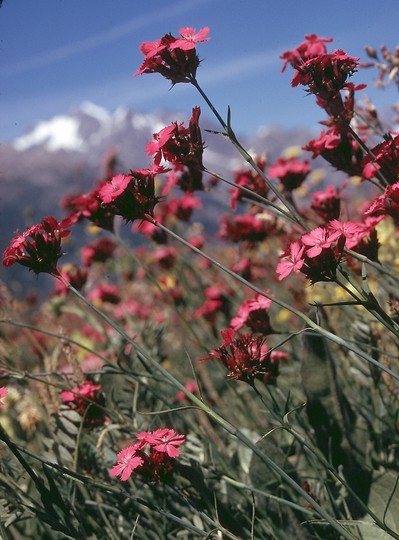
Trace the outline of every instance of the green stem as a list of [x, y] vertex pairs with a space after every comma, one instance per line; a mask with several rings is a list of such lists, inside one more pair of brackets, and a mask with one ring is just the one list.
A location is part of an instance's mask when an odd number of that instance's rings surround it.
[[[374, 160], [375, 159], [375, 155], [373, 153], [357, 134], [347, 121], [346, 126], [349, 132], [352, 137], [359, 145], [362, 150]], [[380, 170], [375, 167], [375, 172], [376, 176], [380, 179], [383, 184], [384, 185], [388, 187], [389, 183]], [[382, 186], [377, 186], [381, 189], [384, 189], [380, 187]], [[341, 118], [342, 120], [342, 116], [340, 114]]]
[[[208, 534], [189, 522], [174, 515], [139, 497], [133, 496], [126, 491], [123, 491], [110, 485], [94, 481], [93, 479], [56, 463], [46, 460], [24, 448], [14, 443], [8, 438], [3, 438], [3, 431], [0, 426], [0, 438], [6, 442], [14, 454], [14, 450], [18, 452], [18, 458], [22, 465], [20, 458], [22, 453], [27, 455], [39, 462], [76, 481], [108, 493], [111, 493], [118, 497], [124, 497], [135, 502], [141, 506], [157, 512], [188, 530], [190, 530], [204, 538]], [[29, 473], [30, 467], [22, 457], [24, 463], [28, 466], [27, 472]]]
[[139, 356], [152, 368], [158, 371], [169, 381], [180, 390], [195, 404], [223, 428], [250, 449], [271, 469], [287, 484], [310, 504], [318, 514], [324, 519], [347, 540], [353, 540], [354, 536], [325, 511], [318, 503], [308, 495], [304, 489], [300, 486], [282, 469], [266, 455], [249, 439], [237, 428], [213, 410], [193, 394], [168, 371], [157, 362], [121, 328], [109, 317], [98, 309], [92, 304], [77, 290], [60, 275], [57, 279], [61, 279], [66, 287], [73, 293], [88, 307], [106, 322], [128, 342], [133, 346]]
[[241, 155], [265, 182], [269, 188], [287, 209], [290, 214], [295, 218], [296, 222], [302, 226], [307, 231], [308, 227], [294, 207], [286, 199], [278, 190], [276, 187], [259, 167], [251, 156], [239, 142], [230, 125], [226, 124], [214, 106], [200, 86], [197, 80], [194, 78], [190, 82], [197, 90], [203, 98], [223, 128], [226, 132], [225, 134]]
[[225, 481], [229, 484], [240, 489], [243, 489], [262, 496], [268, 499], [273, 500], [281, 504], [289, 507], [306, 515], [310, 517], [314, 517], [314, 513], [310, 510], [297, 504], [277, 496], [271, 494], [238, 481], [225, 475], [221, 475], [221, 479]]
[[218, 174], [209, 170], [204, 167], [204, 172], [211, 175], [229, 185], [249, 195], [247, 202], [254, 202], [254, 199], [262, 203], [264, 207], [271, 207], [287, 219], [296, 224], [297, 224], [296, 220], [287, 212], [283, 209], [271, 201], [248, 188], [242, 185], [232, 182]]
[[305, 438], [298, 433], [288, 425], [289, 426], [280, 426], [298, 440], [303, 446], [309, 450], [334, 478], [339, 481], [363, 509], [374, 521], [380, 528], [395, 538], [399, 540], [399, 536], [387, 526], [384, 523], [363, 501], [344, 479], [340, 476], [328, 462], [323, 455], [316, 451], [306, 442]]
[[399, 375], [394, 372], [361, 350], [351, 345], [345, 340], [323, 328], [316, 323], [310, 318], [300, 311], [290, 305], [259, 288], [254, 285], [241, 276], [237, 274], [221, 263], [201, 250], [197, 248], [154, 219], [151, 219], [152, 223], [155, 224], [181, 243], [210, 262], [215, 266], [255, 292], [269, 299], [277, 305], [289, 311], [299, 318], [303, 320], [305, 324], [318, 332], [326, 338], [340, 346], [347, 349], [374, 366], [384, 371], [395, 379], [399, 381]]
[[[372, 295], [367, 295], [362, 289], [357, 289], [364, 299], [359, 298], [347, 287], [336, 277], [335, 282], [348, 294], [353, 297], [359, 306], [361, 306], [368, 311], [380, 322], [390, 331], [395, 335], [395, 337], [399, 338], [399, 332], [394, 321], [385, 313], [381, 307], [377, 302]], [[353, 286], [353, 280], [348, 282]]]
[[[53, 337], [71, 344], [75, 345], [85, 351], [93, 354], [110, 366], [114, 365], [109, 359], [87, 346], [64, 334], [62, 334], [48, 330], [43, 329], [39, 327], [26, 323], [21, 322], [10, 319], [1, 319], [0, 324], [2, 323], [7, 324], [41, 333], [48, 336]], [[39, 375], [39, 374], [35, 372], [35, 375]]]

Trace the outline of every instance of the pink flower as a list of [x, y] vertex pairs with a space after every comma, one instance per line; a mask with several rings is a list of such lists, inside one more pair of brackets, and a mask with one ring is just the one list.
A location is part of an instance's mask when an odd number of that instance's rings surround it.
[[172, 268], [177, 258], [178, 252], [175, 248], [171, 247], [165, 247], [159, 248], [154, 252], [154, 258], [162, 269], [168, 269]]
[[199, 107], [192, 108], [192, 115], [187, 128], [181, 123], [174, 122], [171, 126], [167, 126], [157, 133], [153, 134], [153, 141], [147, 144], [146, 149], [148, 154], [154, 156], [154, 165], [157, 166], [164, 160], [170, 163], [175, 167], [168, 179], [168, 184], [163, 191], [164, 196], [170, 188], [169, 184], [178, 184], [185, 191], [203, 190], [202, 179], [202, 175], [203, 165], [202, 160], [204, 145], [199, 125], [200, 111]]
[[145, 440], [149, 444], [156, 450], [160, 452], [165, 452], [169, 457], [174, 458], [178, 457], [180, 453], [177, 447], [185, 442], [185, 436], [178, 434], [172, 429], [165, 428], [163, 429], [159, 429], [151, 433], [146, 434]]
[[99, 284], [92, 288], [87, 295], [87, 297], [91, 302], [96, 303], [101, 303], [106, 302], [114, 304], [119, 304], [120, 298], [118, 287], [116, 285], [108, 283], [102, 283], [104, 284]]
[[132, 298], [126, 298], [123, 303], [120, 301], [116, 306], [114, 310], [115, 316], [119, 319], [129, 320], [133, 317], [143, 321], [150, 318], [150, 317], [153, 312], [152, 305], [146, 304]]
[[150, 482], [165, 482], [170, 480], [174, 466], [174, 458], [179, 457], [179, 451], [178, 447], [185, 442], [185, 436], [176, 434], [174, 430], [166, 428], [157, 430], [152, 433], [145, 431], [137, 434], [136, 437], [137, 442], [122, 450], [118, 455], [118, 463], [111, 469], [110, 474], [113, 476], [121, 475], [121, 481], [127, 480], [136, 468], [141, 477]]
[[[76, 290], [81, 290], [85, 284], [87, 280], [88, 274], [87, 269], [80, 269], [74, 263], [69, 263], [64, 265], [59, 268], [59, 273], [66, 282], [73, 286]], [[63, 283], [65, 281], [57, 280], [55, 284], [55, 295], [58, 295], [62, 296], [67, 295], [69, 291], [68, 287]]]
[[105, 403], [104, 395], [101, 392], [101, 385], [95, 385], [92, 381], [88, 381], [80, 386], [71, 388], [71, 390], [61, 392], [61, 399], [72, 409], [77, 411], [85, 420], [85, 424], [91, 427], [94, 426], [103, 425], [105, 418], [103, 407]]
[[368, 209], [364, 212], [366, 216], [373, 216], [374, 218], [378, 218], [383, 219], [383, 217], [388, 215], [392, 217], [396, 226], [399, 222], [399, 182], [394, 184], [386, 187], [384, 194], [378, 197], [372, 201]]
[[311, 258], [318, 256], [322, 251], [324, 249], [330, 248], [335, 238], [330, 235], [328, 230], [322, 227], [317, 227], [317, 228], [303, 235], [301, 238], [302, 243], [306, 246], [311, 247], [306, 251], [306, 255]]
[[302, 149], [313, 152], [312, 159], [320, 155], [327, 161], [337, 169], [345, 172], [350, 176], [361, 176], [362, 172], [362, 167], [363, 153], [357, 142], [353, 140], [351, 136], [346, 130], [339, 129], [334, 125], [326, 131], [322, 131], [318, 139], [312, 140]]
[[118, 463], [111, 468], [110, 473], [111, 476], [120, 476], [121, 481], [127, 481], [130, 477], [132, 473], [136, 468], [140, 467], [143, 463], [143, 459], [136, 454], [137, 449], [137, 445], [132, 445], [128, 447], [121, 450], [118, 454], [117, 459]]
[[362, 175], [364, 179], [370, 179], [374, 177], [378, 179], [382, 176], [386, 182], [390, 185], [397, 183], [399, 179], [399, 134], [392, 138], [392, 134], [388, 134], [385, 141], [372, 148], [369, 155], [365, 156], [362, 163], [363, 169]]
[[[234, 172], [234, 183], [239, 186], [242, 186], [263, 197], [266, 197], [269, 189], [264, 179], [256, 172], [252, 169], [239, 169]], [[238, 188], [233, 187], [229, 190], [232, 194], [231, 200], [230, 202], [232, 210], [235, 211], [237, 206], [237, 202], [242, 201], [242, 199], [254, 199], [254, 204], [256, 201], [256, 197], [251, 196], [249, 193]], [[260, 170], [265, 171], [266, 163], [266, 159], [263, 157], [257, 157], [256, 163]]]
[[[0, 387], [0, 400], [7, 396], [8, 392], [8, 388], [6, 387]], [[4, 404], [1, 400], [0, 402], [0, 406], [3, 406]]]
[[310, 171], [310, 166], [308, 161], [302, 161], [295, 158], [279, 158], [274, 165], [269, 167], [268, 174], [271, 179], [278, 178], [286, 191], [291, 191], [301, 186], [306, 177]]
[[333, 150], [337, 148], [340, 144], [341, 139], [339, 134], [335, 128], [332, 128], [326, 131], [321, 131], [319, 138], [311, 141], [305, 146], [303, 148], [304, 150], [308, 150], [313, 152], [313, 158], [323, 154], [326, 150]]
[[99, 192], [99, 195], [103, 203], [109, 203], [115, 201], [116, 198], [123, 193], [131, 181], [131, 177], [123, 174], [119, 174], [115, 176], [109, 181], [105, 183], [101, 188]]
[[[198, 386], [196, 380], [192, 379], [189, 379], [185, 382], [184, 386], [188, 391], [194, 394], [198, 394]], [[185, 393], [181, 390], [176, 393], [175, 397], [175, 401], [179, 402], [187, 400], [187, 397]]]
[[378, 261], [378, 252], [380, 244], [379, 245], [377, 233], [375, 227], [384, 217], [381, 215], [377, 216], [368, 216], [364, 218], [363, 222], [358, 224], [360, 228], [359, 232], [352, 238], [348, 248], [366, 256], [371, 260]]
[[142, 447], [148, 444], [156, 450], [160, 452], [164, 452], [168, 454], [168, 456], [173, 458], [178, 457], [179, 453], [177, 447], [185, 442], [185, 436], [183, 435], [176, 434], [173, 429], [166, 428], [162, 428], [152, 432], [145, 431], [136, 435], [136, 439], [139, 440]]
[[145, 149], [148, 155], [151, 156], [156, 154], [155, 162], [159, 164], [163, 156], [162, 153], [163, 147], [172, 139], [178, 123], [174, 123], [171, 125], [165, 127], [158, 132], [153, 134], [153, 140], [147, 144]]
[[346, 222], [342, 222], [335, 219], [329, 222], [327, 227], [330, 234], [330, 239], [336, 240], [342, 236], [345, 238], [345, 246], [349, 249], [351, 249], [360, 241], [360, 237], [363, 233], [365, 227], [361, 224], [348, 221]]
[[311, 208], [326, 222], [333, 219], [338, 219], [340, 213], [341, 203], [340, 194], [340, 190], [336, 187], [331, 184], [323, 191], [321, 191], [310, 194], [313, 200], [311, 204]]
[[179, 32], [182, 37], [181, 39], [176, 39], [176, 41], [171, 44], [170, 49], [173, 50], [179, 48], [183, 50], [187, 50], [195, 48], [195, 43], [205, 42], [210, 40], [210, 38], [206, 37], [210, 31], [209, 27], [205, 27], [201, 29], [198, 33], [195, 33], [195, 29], [191, 27], [187, 27], [185, 28], [180, 28]]
[[216, 320], [218, 315], [222, 314], [229, 318], [230, 308], [231, 300], [230, 302], [230, 297], [234, 295], [234, 291], [223, 283], [215, 283], [214, 285], [206, 288], [204, 292], [206, 299], [204, 303], [195, 311], [193, 317], [196, 318], [202, 317], [210, 324], [215, 336], [216, 334]]
[[146, 42], [141, 44], [139, 48], [140, 48], [141, 52], [144, 54], [146, 59], [150, 59], [157, 55], [158, 54], [166, 48], [166, 45], [164, 44], [162, 39], [160, 39], [153, 42]]
[[178, 198], [174, 198], [169, 201], [169, 213], [174, 216], [178, 219], [185, 222], [189, 221], [190, 218], [194, 209], [202, 208], [201, 200], [190, 192], [185, 192], [182, 197]]
[[219, 236], [223, 239], [235, 242], [243, 241], [247, 241], [251, 243], [264, 240], [270, 233], [274, 225], [267, 222], [266, 221], [251, 214], [232, 216], [228, 214], [222, 217]]
[[[143, 459], [143, 463], [139, 467], [137, 472], [145, 479], [151, 482], [169, 481], [173, 472], [174, 464], [174, 458], [179, 457], [179, 451], [177, 447], [185, 442], [185, 436], [176, 434], [174, 430], [166, 428], [167, 429], [159, 429], [152, 433], [145, 431], [136, 435], [137, 442], [135, 446], [138, 455]], [[149, 451], [145, 449], [149, 445], [150, 447]]]
[[107, 238], [100, 238], [95, 241], [81, 248], [81, 261], [84, 266], [89, 267], [95, 262], [104, 262], [111, 258], [116, 248], [116, 244], [113, 239]]
[[321, 55], [327, 52], [325, 44], [333, 41], [333, 38], [324, 38], [320, 37], [315, 34], [308, 35], [305, 35], [305, 41], [300, 44], [297, 48], [291, 51], [286, 51], [279, 57], [285, 61], [282, 70], [285, 71], [287, 64], [290, 63], [295, 70], [305, 61], [313, 57]]
[[303, 267], [305, 261], [303, 256], [304, 252], [305, 246], [301, 246], [299, 242], [294, 242], [290, 244], [289, 250], [282, 255], [283, 258], [289, 256], [289, 260], [283, 260], [278, 263], [276, 270], [279, 275], [279, 280], [286, 278], [290, 273], [298, 271]]
[[[101, 385], [94, 385], [90, 380], [79, 387], [74, 387], [69, 391], [65, 391], [61, 392], [61, 399], [65, 402], [74, 402], [80, 406], [81, 405], [85, 408], [87, 404], [86, 398], [87, 399], [95, 400], [97, 392], [101, 389]], [[85, 397], [86, 399], [81, 399]]]
[[152, 216], [153, 210], [159, 199], [155, 194], [154, 189], [154, 182], [156, 171], [163, 172], [163, 168], [152, 169], [132, 170], [129, 176], [123, 175], [118, 175], [110, 181], [103, 184], [99, 191], [99, 197], [102, 202], [103, 207], [113, 214], [119, 215], [128, 221], [133, 221], [136, 219], [146, 219], [148, 215]]
[[[136, 220], [132, 227], [132, 232], [142, 234], [147, 237], [152, 239], [156, 244], [166, 244], [168, 240], [167, 233], [160, 228], [156, 225], [148, 221], [143, 221], [137, 222]], [[165, 220], [164, 216], [168, 214], [168, 205], [164, 200], [158, 208], [162, 208], [161, 212], [155, 213], [155, 218], [158, 223], [163, 224], [164, 220]]]
[[102, 201], [99, 196], [99, 189], [105, 184], [105, 180], [98, 185], [100, 186], [93, 189], [88, 193], [76, 196], [66, 196], [61, 202], [61, 206], [69, 211], [68, 216], [72, 223], [75, 223], [85, 218], [89, 220], [99, 227], [103, 228], [104, 230], [113, 231], [114, 214], [102, 206]]
[[206, 36], [209, 32], [209, 28], [205, 27], [195, 34], [195, 29], [191, 28], [180, 28], [181, 37], [175, 37], [170, 34], [166, 34], [160, 39], [154, 42], [148, 42], [141, 44], [140, 49], [146, 58], [138, 70], [134, 75], [137, 76], [146, 73], [159, 73], [167, 79], [171, 81], [173, 85], [180, 82], [185, 83], [189, 83], [194, 81], [196, 76], [196, 72], [200, 62], [199, 58], [196, 53], [195, 44], [210, 40]]
[[[270, 319], [267, 310], [272, 306], [272, 300], [269, 299], [259, 294], [255, 294], [253, 298], [246, 301], [240, 306], [237, 312], [237, 316], [232, 319], [229, 325], [236, 331], [243, 327], [245, 325], [249, 327], [252, 331], [264, 334], [269, 334], [273, 332], [270, 322]], [[265, 292], [270, 292], [269, 290]]]
[[337, 50], [330, 54], [324, 54], [311, 58], [302, 64], [297, 66], [292, 82], [292, 86], [296, 86], [300, 84], [308, 87], [309, 92], [326, 99], [331, 99], [335, 97], [339, 91], [344, 88], [347, 77], [353, 74], [356, 70], [359, 58], [350, 57], [342, 50]]

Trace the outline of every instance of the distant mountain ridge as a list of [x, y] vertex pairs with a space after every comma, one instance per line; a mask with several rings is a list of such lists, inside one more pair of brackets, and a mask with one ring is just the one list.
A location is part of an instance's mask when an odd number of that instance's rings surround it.
[[[130, 169], [145, 167], [151, 165], [151, 159], [145, 154], [145, 146], [159, 130], [175, 121], [188, 123], [191, 114], [169, 113], [151, 114], [120, 107], [111, 112], [90, 102], [85, 102], [71, 111], [39, 122], [27, 132], [10, 143], [0, 143], [0, 249], [2, 254], [17, 229], [21, 232], [29, 225], [38, 222], [45, 215], [64, 216], [58, 203], [65, 194], [89, 191], [102, 173], [102, 161], [112, 148], [118, 153], [121, 168], [126, 172]], [[208, 169], [223, 175], [227, 175], [242, 164], [242, 160], [233, 147], [224, 137], [208, 133], [205, 129], [218, 130], [218, 125], [203, 114], [200, 121], [206, 146], [204, 162]], [[242, 137], [242, 143], [256, 152], [267, 150], [271, 159], [275, 159], [285, 147], [306, 142], [310, 135], [306, 130], [297, 129], [288, 131], [278, 127], [268, 126], [253, 137]], [[211, 192], [207, 206], [207, 218], [212, 219], [211, 213], [215, 212], [215, 221], [221, 212], [215, 210], [215, 204], [228, 198]], [[4, 278], [4, 268], [0, 268], [0, 278]]]

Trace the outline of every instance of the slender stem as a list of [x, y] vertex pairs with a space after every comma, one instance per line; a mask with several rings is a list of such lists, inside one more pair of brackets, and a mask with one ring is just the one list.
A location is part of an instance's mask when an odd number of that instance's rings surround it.
[[399, 278], [393, 276], [390, 269], [386, 268], [383, 264], [373, 261], [367, 257], [352, 250], [344, 248], [344, 252], [349, 255], [355, 259], [359, 261], [367, 264], [383, 274], [387, 276], [393, 280], [398, 284], [399, 282]]
[[394, 372], [359, 349], [351, 345], [345, 340], [321, 327], [306, 315], [289, 304], [277, 298], [254, 285], [241, 276], [237, 274], [221, 263], [201, 250], [191, 244], [157, 221], [151, 218], [151, 222], [159, 227], [181, 243], [210, 262], [216, 267], [220, 269], [229, 275], [255, 292], [271, 300], [277, 305], [289, 311], [304, 321], [307, 326], [309, 326], [331, 341], [349, 350], [369, 363], [384, 371], [395, 379], [399, 381], [399, 375]]
[[118, 497], [123, 497], [134, 501], [139, 505], [157, 512], [162, 515], [184, 527], [185, 529], [190, 530], [204, 537], [207, 533], [201, 529], [190, 523], [186, 520], [182, 519], [142, 498], [132, 495], [128, 492], [114, 487], [109, 484], [105, 484], [98, 482], [87, 476], [81, 473], [74, 471], [56, 463], [47, 460], [12, 442], [0, 426], [0, 438], [5, 441], [12, 451], [18, 452], [18, 459], [21, 458], [28, 468], [27, 471], [29, 472], [30, 466], [22, 457], [22, 453], [51, 468], [78, 482], [101, 490], [113, 494]]
[[197, 90], [203, 98], [219, 122], [226, 131], [226, 135], [241, 155], [263, 179], [274, 194], [282, 203], [287, 209], [291, 215], [295, 218], [296, 222], [302, 226], [306, 230], [308, 230], [307, 224], [303, 220], [302, 218], [296, 210], [277, 189], [276, 187], [260, 168], [251, 156], [240, 143], [230, 126], [226, 124], [201, 87], [196, 79], [192, 79], [191, 83]]
[[224, 429], [249, 448], [288, 485], [309, 503], [320, 516], [324, 519], [347, 540], [353, 540], [355, 537], [332, 517], [313, 499], [308, 495], [304, 489], [293, 480], [290, 476], [265, 454], [249, 439], [237, 428], [217, 413], [193, 394], [169, 372], [157, 362], [121, 328], [109, 317], [92, 304], [77, 290], [61, 276], [57, 277], [62, 280], [65, 286], [81, 300], [86, 305], [120, 334], [127, 342], [131, 344], [147, 366], [157, 370], [169, 381], [185, 394], [188, 398], [208, 415]]
[[259, 495], [263, 496], [268, 499], [276, 501], [284, 505], [292, 508], [310, 517], [314, 516], [314, 513], [312, 511], [297, 504], [277, 496], [271, 494], [259, 489], [253, 487], [229, 477], [224, 474], [221, 478], [229, 484], [238, 488], [246, 490]]
[[[102, 360], [110, 365], [114, 365], [109, 359], [84, 344], [79, 342], [65, 334], [63, 334], [44, 329], [30, 324], [17, 321], [10, 319], [1, 319], [0, 324], [3, 323], [30, 330], [41, 333], [48, 336], [56, 338], [74, 345], [96, 356]], [[35, 372], [35, 376], [39, 374]]]
[[220, 175], [205, 168], [204, 167], [204, 172], [213, 176], [219, 179], [225, 183], [250, 195], [246, 202], [253, 202], [253, 198], [261, 202], [265, 206], [269, 206], [285, 217], [287, 219], [296, 224], [297, 224], [296, 220], [287, 212], [283, 209], [266, 198], [246, 187], [230, 181]]
[[350, 486], [346, 481], [346, 480], [339, 475], [321, 453], [316, 451], [308, 444], [303, 436], [298, 433], [288, 425], [286, 426], [282, 426], [282, 428], [292, 435], [319, 460], [329, 473], [344, 486], [355, 500], [363, 509], [375, 522], [379, 527], [390, 534], [395, 538], [399, 540], [399, 535], [397, 535], [388, 527], [385, 524], [364, 502]]
[[[351, 126], [349, 122], [346, 122], [346, 127], [354, 140], [358, 143], [360, 148], [368, 155], [374, 160], [375, 156], [373, 153], [364, 142], [358, 135]], [[386, 187], [389, 183], [380, 170], [375, 166], [375, 174], [381, 181]], [[340, 115], [341, 119], [343, 120], [341, 113]], [[379, 188], [383, 189], [380, 185]]]
[[390, 331], [394, 334], [396, 338], [399, 338], [399, 327], [395, 322], [382, 308], [373, 294], [369, 291], [363, 289], [354, 281], [353, 281], [348, 273], [341, 270], [341, 274], [346, 278], [350, 285], [360, 294], [362, 298], [358, 298], [349, 288], [336, 277], [335, 282], [341, 287], [361, 305], [365, 309], [370, 313]]

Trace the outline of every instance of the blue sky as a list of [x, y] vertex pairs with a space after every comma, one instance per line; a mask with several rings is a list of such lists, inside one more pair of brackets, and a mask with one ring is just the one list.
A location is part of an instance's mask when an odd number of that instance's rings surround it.
[[[248, 133], [263, 125], [280, 124], [287, 126], [301, 125], [314, 127], [323, 114], [301, 88], [291, 89], [291, 70], [282, 74], [279, 56], [283, 51], [293, 48], [303, 40], [304, 34], [313, 33], [334, 38], [332, 49], [341, 48], [351, 55], [366, 58], [363, 45], [379, 46], [383, 43], [392, 48], [399, 43], [399, 0], [374, 1], [368, 0], [337, 0], [333, 2], [281, 0], [144, 0], [4, 0], [0, 12], [0, 140], [9, 140], [23, 133], [39, 120], [70, 111], [86, 99], [112, 110], [123, 104], [142, 111], [178, 110], [190, 114], [193, 105], [205, 107], [199, 95], [188, 85], [178, 85], [169, 91], [170, 84], [157, 75], [132, 76], [143, 59], [138, 47], [143, 41], [152, 41], [169, 32], [177, 36], [180, 26], [211, 27], [211, 41], [198, 46], [199, 56], [204, 60], [198, 72], [199, 82], [222, 113], [231, 105], [233, 125], [237, 132]], [[366, 92], [381, 106], [398, 100], [396, 88], [376, 92], [371, 83]], [[354, 77], [355, 82], [371, 82], [376, 72], [363, 70]]]

